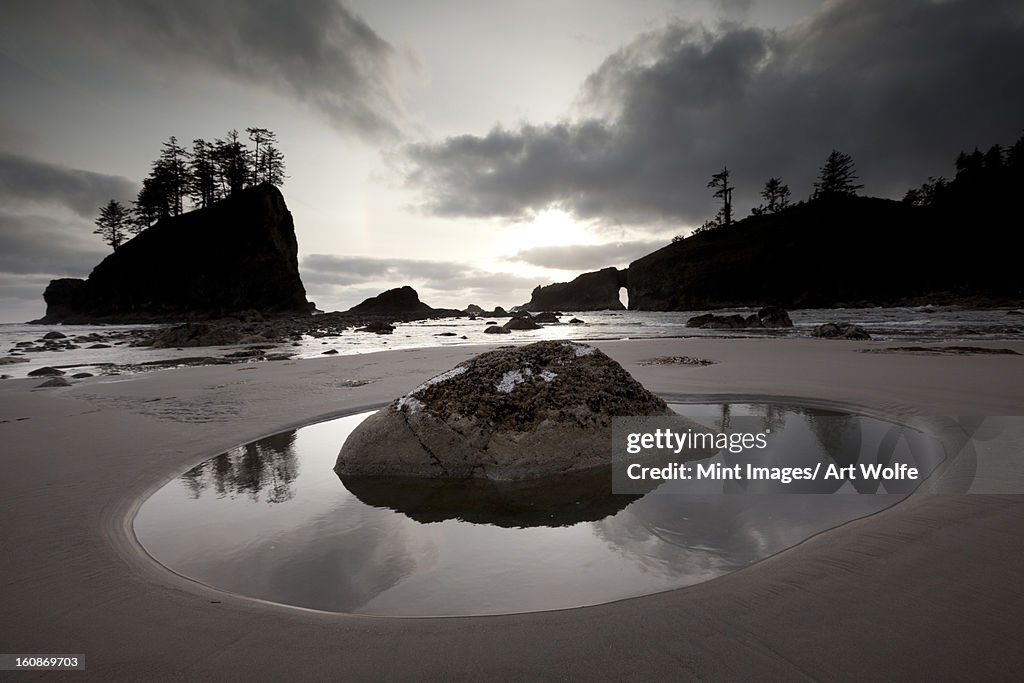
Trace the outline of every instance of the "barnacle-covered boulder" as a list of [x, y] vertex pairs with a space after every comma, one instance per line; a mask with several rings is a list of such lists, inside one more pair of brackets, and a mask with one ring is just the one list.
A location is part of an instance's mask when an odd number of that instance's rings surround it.
[[350, 434], [339, 454], [334, 471], [343, 476], [424, 477], [458, 479], [478, 478], [499, 481], [516, 481], [575, 473], [611, 465], [611, 429], [613, 416], [674, 415], [664, 401], [647, 390], [616, 362], [592, 346], [564, 341], [544, 341], [528, 345], [503, 348], [481, 354], [429, 380], [366, 419]]

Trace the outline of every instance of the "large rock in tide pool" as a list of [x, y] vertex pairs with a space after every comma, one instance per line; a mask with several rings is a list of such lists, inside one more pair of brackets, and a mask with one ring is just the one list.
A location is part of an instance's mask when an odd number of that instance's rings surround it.
[[546, 341], [524, 346], [504, 348], [479, 355], [426, 382], [368, 418], [353, 431], [341, 449], [334, 471], [343, 476], [423, 477], [457, 479], [479, 478], [497, 481], [516, 481], [574, 473], [611, 465], [611, 428], [613, 416], [674, 415], [664, 401], [644, 388], [617, 363], [592, 346], [560, 341]]

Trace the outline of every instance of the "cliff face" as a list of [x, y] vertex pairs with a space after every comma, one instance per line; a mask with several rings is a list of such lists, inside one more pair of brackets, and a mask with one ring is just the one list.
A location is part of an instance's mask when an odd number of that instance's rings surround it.
[[53, 280], [44, 294], [48, 311], [42, 322], [85, 322], [99, 320], [155, 320], [219, 315], [251, 309], [267, 312], [304, 313], [312, 311], [298, 272], [297, 245], [292, 217], [278, 188], [264, 183], [209, 207], [160, 221], [126, 243], [96, 266], [87, 280]]
[[556, 283], [546, 286], [539, 286], [534, 289], [530, 301], [524, 308], [529, 311], [546, 311], [563, 309], [573, 311], [604, 310], [620, 310], [625, 309], [619, 298], [619, 288], [626, 285], [626, 273], [613, 267], [609, 267], [596, 272], [584, 273], [568, 283]]
[[954, 269], [956, 246], [938, 236], [918, 208], [885, 199], [859, 197], [801, 204], [769, 216], [747, 218], [731, 226], [702, 233], [674, 243], [631, 263], [626, 277], [631, 310], [687, 310], [737, 306], [777, 305], [787, 307], [809, 307], [866, 302], [879, 304], [949, 288], [962, 281], [963, 269]]

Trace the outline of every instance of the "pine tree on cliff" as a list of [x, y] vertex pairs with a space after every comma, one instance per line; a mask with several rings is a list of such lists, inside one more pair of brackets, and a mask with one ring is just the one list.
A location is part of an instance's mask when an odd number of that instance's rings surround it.
[[133, 206], [130, 218], [132, 234], [137, 234], [158, 220], [170, 215], [169, 200], [166, 192], [157, 178], [151, 176], [144, 179], [136, 199], [132, 202]]
[[214, 160], [214, 145], [202, 139], [195, 139], [193, 143], [193, 150], [190, 157], [188, 191], [193, 207], [204, 208], [210, 205], [219, 199], [217, 180], [217, 171]]
[[284, 160], [283, 154], [273, 145], [267, 145], [264, 149], [263, 155], [262, 182], [266, 182], [279, 187], [284, 184], [286, 178]]
[[222, 185], [222, 195], [234, 195], [238, 193], [248, 185], [251, 179], [251, 164], [250, 153], [239, 140], [239, 134], [237, 130], [230, 130], [227, 135], [227, 140], [216, 140], [213, 158]]
[[853, 160], [851, 156], [833, 149], [820, 171], [819, 180], [814, 183], [815, 190], [812, 199], [823, 199], [856, 196], [858, 190], [862, 189], [863, 185], [855, 182], [858, 178], [854, 166]]
[[732, 193], [735, 188], [729, 185], [729, 177], [730, 173], [727, 167], [723, 167], [721, 172], [713, 175], [706, 187], [717, 189], [712, 196], [723, 200], [723, 205], [718, 214], [717, 224], [728, 227], [732, 221]]
[[133, 203], [133, 209], [126, 211], [126, 230], [132, 234], [137, 234], [160, 219], [183, 214], [185, 197], [190, 198], [192, 208], [204, 208], [227, 196], [236, 194], [247, 187], [264, 182], [280, 186], [285, 182], [284, 157], [275, 145], [276, 137], [273, 132], [262, 128], [247, 128], [256, 146], [255, 152], [246, 148], [241, 141], [237, 130], [228, 131], [226, 139], [210, 143], [200, 138], [194, 140], [191, 154], [179, 145], [174, 135], [163, 145], [159, 158], [153, 162], [152, 169]]
[[776, 213], [789, 206], [789, 202], [791, 194], [788, 185], [782, 183], [781, 179], [777, 177], [772, 177], [766, 182], [764, 187], [760, 194], [766, 203], [757, 207], [752, 210], [752, 215], [763, 215]]
[[128, 225], [128, 211], [117, 200], [110, 200], [107, 205], [100, 207], [100, 215], [95, 221], [96, 228], [93, 233], [100, 235], [101, 239], [115, 251], [125, 239]]
[[152, 175], [158, 178], [158, 182], [164, 189], [167, 195], [168, 205], [170, 215], [179, 216], [183, 211], [183, 200], [187, 193], [190, 175], [186, 162], [188, 154], [186, 150], [178, 145], [176, 136], [171, 136], [168, 141], [164, 143], [160, 157], [154, 165]]
[[269, 183], [279, 187], [285, 180], [283, 155], [276, 146], [276, 134], [268, 129], [262, 128], [246, 128], [250, 138], [254, 144], [254, 150], [252, 154], [251, 175], [252, 179], [251, 184]]
[[186, 195], [192, 178], [187, 164], [188, 152], [178, 145], [176, 137], [172, 135], [167, 142], [163, 144], [160, 156], [153, 164], [149, 176], [143, 180], [142, 188], [138, 194], [130, 218], [130, 226], [133, 233], [137, 234], [157, 220], [167, 217], [181, 214], [184, 209], [183, 200]]
[[[249, 134], [249, 138], [254, 144], [254, 151], [252, 156], [251, 179], [251, 184], [256, 185], [263, 181], [264, 170], [265, 166], [265, 147], [272, 144], [276, 141], [276, 137], [274, 133], [268, 129], [255, 127], [250, 127], [245, 130]], [[265, 146], [261, 155], [261, 144]]]

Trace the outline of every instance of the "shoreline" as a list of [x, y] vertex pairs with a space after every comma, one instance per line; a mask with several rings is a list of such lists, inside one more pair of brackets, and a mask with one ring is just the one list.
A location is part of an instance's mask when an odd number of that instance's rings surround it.
[[[543, 324], [536, 330], [499, 335], [485, 333], [487, 317], [473, 319], [468, 317], [400, 322], [389, 333], [377, 334], [348, 327], [327, 325], [288, 332], [274, 323], [253, 319], [248, 321], [234, 320], [211, 326], [205, 323], [186, 328], [143, 326], [112, 327], [94, 326], [64, 326], [47, 333], [57, 338], [45, 339], [36, 326], [0, 324], [0, 379], [20, 378], [44, 367], [54, 367], [70, 375], [85, 372], [95, 375], [132, 374], [156, 369], [201, 365], [233, 364], [379, 352], [390, 349], [418, 349], [500, 343], [524, 343], [552, 339], [567, 339], [591, 343], [661, 339], [752, 339], [811, 338], [816, 327], [829, 322], [859, 326], [869, 333], [876, 350], [885, 344], [956, 344], [970, 347], [979, 341], [1021, 340], [1023, 320], [1002, 310], [967, 310], [953, 311], [898, 309], [847, 310], [804, 309], [792, 312], [793, 326], [784, 328], [713, 328], [691, 327], [686, 323], [693, 312], [657, 313], [614, 312], [580, 313], [585, 318], [579, 325], [566, 322], [573, 313], [565, 314], [561, 323]], [[721, 309], [721, 313], [735, 312], [741, 309]]]
[[[136, 548], [130, 520], [147, 495], [191, 465], [254, 438], [389, 400], [489, 346], [437, 347], [271, 363], [186, 368], [138, 375], [92, 378], [67, 388], [34, 390], [37, 378], [0, 383], [0, 420], [6, 475], [3, 481], [6, 604], [0, 639], [8, 652], [76, 651], [85, 655], [89, 680], [233, 677], [504, 678], [747, 676], [855, 678], [873, 673], [948, 676], [955, 670], [1003, 678], [1022, 665], [1015, 615], [1024, 607], [1019, 539], [1024, 529], [1024, 496], [916, 495], [885, 511], [837, 527], [740, 571], [689, 588], [590, 607], [502, 616], [443, 618], [372, 617], [319, 613], [232, 596], [173, 574]], [[948, 415], [1022, 415], [1024, 401], [1018, 382], [1024, 359], [1014, 356], [951, 356], [857, 353], [871, 343], [804, 339], [689, 338], [595, 343], [652, 391], [708, 399], [742, 396], [801, 396], [912, 420]], [[980, 490], [1024, 492], [1024, 464], [1018, 461], [1024, 436], [1014, 430], [977, 445]], [[686, 355], [718, 361], [715, 365], [639, 365], [649, 358]], [[1024, 342], [1003, 340], [976, 344], [1024, 351]]]

